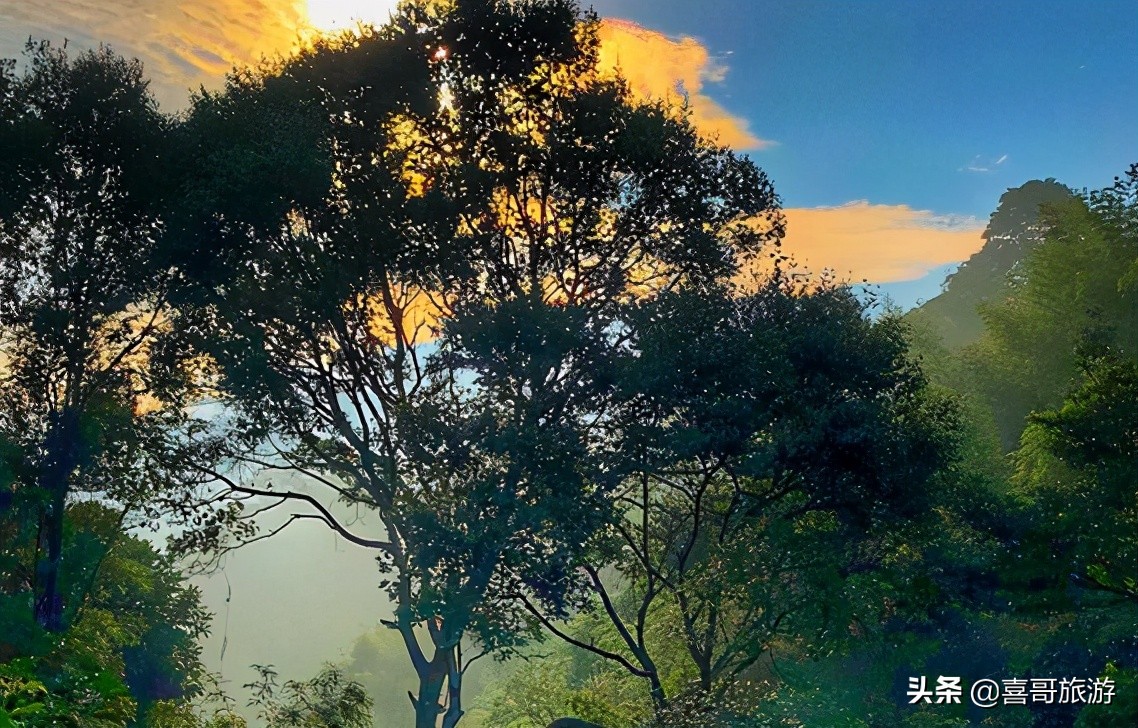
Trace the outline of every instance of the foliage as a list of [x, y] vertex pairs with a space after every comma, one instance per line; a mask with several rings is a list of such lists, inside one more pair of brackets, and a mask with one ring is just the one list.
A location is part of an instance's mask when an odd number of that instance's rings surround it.
[[[215, 556], [254, 537], [258, 508], [295, 508], [287, 523], [314, 518], [378, 557], [380, 585], [397, 606], [388, 631], [361, 644], [350, 672], [330, 665], [309, 681], [285, 681], [261, 666], [256, 703], [269, 726], [365, 726], [397, 714], [371, 701], [361, 680], [391, 674], [363, 651], [394, 645], [412, 661], [410, 702], [418, 728], [459, 723], [469, 666], [483, 656], [527, 658], [480, 701], [489, 725], [528, 728], [568, 715], [610, 726], [1036, 726], [1133, 724], [1138, 647], [1132, 624], [1138, 593], [1138, 164], [1108, 188], [1076, 195], [1049, 179], [1008, 191], [991, 217], [984, 248], [947, 281], [944, 293], [907, 318], [873, 317], [848, 289], [804, 285], [781, 272], [779, 201], [767, 177], [749, 160], [697, 134], [682, 109], [633, 99], [624, 81], [598, 72], [598, 19], [571, 0], [405, 2], [387, 26], [320, 40], [292, 56], [233, 72], [221, 93], [200, 92], [184, 117], [160, 115], [139, 65], [104, 49], [72, 56], [47, 44], [28, 44], [26, 70], [0, 62], [0, 603], [0, 725], [244, 727], [244, 721], [201, 671], [197, 643], [207, 619], [175, 561], [129, 531], [159, 518], [178, 527], [174, 546]], [[904, 676], [936, 673], [974, 679], [980, 670], [1018, 676], [1106, 675], [1119, 683], [1116, 706], [1031, 706], [982, 717], [962, 705], [935, 710], [903, 704]], [[762, 252], [777, 260], [770, 282], [745, 292], [726, 283]], [[330, 500], [376, 513], [381, 529], [359, 534], [332, 516]], [[546, 632], [561, 638], [543, 658], [529, 645]]]
[[1017, 444], [1028, 412], [1058, 406], [1077, 374], [1077, 347], [1084, 338], [1117, 348], [1124, 356], [1133, 358], [1138, 348], [1138, 297], [1129, 275], [1138, 263], [1138, 240], [1135, 236], [1135, 190], [1138, 180], [1133, 169], [1114, 186], [1043, 207], [1041, 217], [1043, 240], [1018, 268], [1005, 298], [994, 300], [981, 309], [987, 327], [985, 336], [965, 354], [979, 389], [995, 412], [1003, 440], [1010, 450]]
[[160, 446], [161, 433], [178, 425], [185, 375], [168, 334], [175, 315], [167, 303], [170, 292], [179, 282], [177, 271], [161, 264], [157, 252], [162, 229], [159, 207], [167, 188], [163, 170], [169, 121], [159, 114], [137, 61], [126, 61], [105, 47], [72, 57], [46, 43], [28, 45], [25, 74], [17, 77], [6, 68], [0, 144], [22, 151], [5, 161], [0, 189], [0, 341], [5, 359], [0, 372], [0, 435], [20, 452], [13, 495], [36, 525], [43, 548], [34, 580], [37, 620], [49, 630], [63, 631], [66, 608], [60, 576], [65, 507], [75, 495], [92, 495], [137, 507], [165, 480], [149, 456]]
[[261, 677], [254, 683], [245, 687], [254, 688], [253, 704], [259, 708], [259, 716], [271, 728], [368, 728], [372, 725], [371, 702], [362, 685], [347, 678], [340, 668], [330, 664], [324, 666], [316, 676], [307, 681], [286, 681], [283, 685], [277, 686], [277, 673], [269, 666], [255, 666]]
[[[586, 652], [576, 650], [566, 643], [553, 643], [528, 657], [505, 677], [493, 685], [480, 701], [488, 711], [490, 724], [510, 728], [544, 728], [559, 717], [573, 716], [611, 728], [633, 728], [650, 721], [653, 708], [638, 679], [631, 676], [624, 670]], [[575, 636], [587, 639], [604, 639], [603, 625], [583, 614], [566, 626]]]
[[[6, 583], [0, 593], [0, 696], [10, 719], [21, 725], [28, 719], [35, 724], [110, 726], [138, 725], [157, 701], [179, 701], [185, 697], [201, 674], [197, 638], [206, 632], [207, 616], [200, 606], [198, 590], [188, 586], [171, 559], [156, 552], [148, 542], [121, 532], [121, 515], [104, 506], [90, 501], [68, 508], [63, 555], [66, 603], [75, 607], [62, 634], [47, 632], [34, 621], [30, 588], [19, 580]], [[34, 541], [5, 542], [5, 575], [29, 574], [34, 560]], [[3, 518], [0, 527], [7, 531], [8, 519]]]
[[[1074, 577], [1080, 587], [1138, 602], [1138, 511], [1134, 490], [1138, 435], [1138, 362], [1108, 350], [1082, 354], [1083, 382], [1058, 409], [1032, 414], [1017, 455], [1016, 491], [1027, 501], [1030, 517], [1029, 543], [1047, 552], [1030, 557], [1035, 575], [1059, 586]], [[1052, 573], [1043, 578], [1043, 568]]]
[[[1133, 441], [1138, 419], [1135, 379], [1138, 362], [1138, 306], [1127, 273], [1138, 256], [1138, 197], [1138, 165], [1112, 186], [1045, 210], [1046, 239], [1024, 263], [1025, 277], [1004, 305], [991, 311], [993, 361], [985, 373], [995, 371], [996, 383], [1028, 390], [1027, 382], [1007, 376], [1008, 367], [1024, 354], [1039, 359], [1025, 365], [1038, 403], [1023, 422], [1011, 485], [1016, 504], [1017, 539], [1001, 567], [1006, 596], [1017, 619], [1035, 631], [1030, 640], [1010, 630], [1008, 642], [1022, 667], [1053, 673], [1099, 674], [1111, 664], [1124, 675], [1138, 665], [1138, 647], [1133, 628], [1137, 520], [1134, 483], [1138, 481]], [[1130, 709], [1122, 705], [1104, 710], [1109, 715], [1121, 715]], [[1063, 717], [1073, 722], [1080, 711], [1070, 708]], [[1102, 716], [1104, 708], [1089, 713]]]
[[[1133, 632], [1135, 540], [1135, 374], [1133, 297], [1127, 272], [1134, 253], [1134, 170], [1113, 187], [1043, 209], [1040, 237], [1023, 259], [1010, 262], [1004, 302], [988, 304], [989, 334], [961, 357], [944, 348], [915, 316], [915, 346], [933, 380], [931, 398], [949, 397], [959, 402], [960, 423], [949, 440], [959, 458], [935, 468], [912, 512], [875, 530], [870, 519], [852, 533], [866, 551], [841, 552], [831, 543], [786, 551], [834, 560], [865, 552], [877, 557], [872, 570], [819, 578], [818, 607], [831, 593], [837, 608], [813, 624], [837, 629], [768, 637], [763, 659], [724, 684], [741, 690], [749, 706], [737, 712], [744, 724], [925, 726], [984, 724], [1014, 726], [1107, 725], [1134, 720], [1134, 705], [1122, 695], [1138, 658]], [[691, 298], [657, 317], [679, 331], [636, 362], [641, 371], [663, 373], [628, 386], [626, 390], [649, 396], [657, 385], [673, 407], [692, 399], [690, 410], [668, 409], [666, 436], [693, 452], [729, 443], [737, 431], [724, 426], [758, 398], [723, 395], [733, 378], [758, 369], [772, 382], [778, 367], [750, 365], [744, 343], [703, 345], [721, 332]], [[1111, 706], [1033, 706], [996, 712], [941, 706], [923, 709], [905, 704], [906, 675], [960, 675], [966, 683], [994, 673], [1010, 677], [1114, 675], [1120, 692]], [[672, 518], [647, 534], [657, 546], [658, 578], [672, 578], [684, 541], [684, 492], [655, 484], [644, 497], [635, 482], [626, 492], [629, 518], [621, 522], [612, 563], [644, 569], [638, 545], [642, 513], [657, 508]], [[688, 709], [678, 724], [696, 724], [714, 714], [700, 710], [701, 691], [684, 691], [686, 639], [682, 609], [656, 607], [645, 614], [646, 654], [661, 661], [661, 684]], [[495, 699], [495, 715], [532, 725], [509, 695], [541, 695], [565, 715], [585, 715], [570, 702], [577, 689], [573, 664], [555, 661], [515, 672], [508, 692]], [[783, 336], [813, 364], [821, 365], [840, 345], [805, 326], [802, 341], [785, 332], [759, 349], [776, 361]], [[587, 628], [582, 616], [563, 632], [589, 651], [616, 653], [629, 647], [615, 626]], [[617, 582], [610, 601], [636, 643], [637, 607], [648, 583], [644, 576]], [[1020, 390], [1001, 391], [992, 372], [1006, 371], [1004, 362], [977, 365], [981, 350], [1020, 364], [1035, 356]], [[779, 536], [769, 517], [745, 542], [747, 555]], [[771, 589], [762, 559], [746, 558], [741, 575], [757, 574], [757, 585]], [[705, 492], [704, 517], [711, 522], [724, 501], [711, 482]], [[794, 407], [806, 410], [802, 424], [826, 421], [808, 410], [810, 388], [798, 387]], [[646, 701], [619, 697], [589, 716], [603, 717]], [[708, 579], [694, 580], [696, 594], [725, 602]], [[1053, 402], [1030, 413], [1014, 392], [1028, 392], [1038, 400]], [[1007, 458], [1006, 436], [1022, 432], [1017, 449]], [[599, 602], [590, 619], [603, 624], [607, 605]], [[716, 360], [701, 367], [701, 351], [714, 351]], [[775, 563], [790, 570], [805, 566], [784, 558]], [[1031, 327], [1012, 325], [1023, 317], [1035, 316]], [[652, 419], [635, 420], [650, 434]], [[626, 669], [620, 685], [638, 679]], [[692, 553], [717, 555], [701, 544]], [[634, 649], [623, 653], [639, 668]]]
[[[1136, 191], [1138, 167], [1133, 167], [1110, 187], [1044, 207], [1041, 213], [1042, 239], [1018, 266], [1003, 299], [982, 309], [988, 328], [983, 339], [964, 353], [965, 367], [956, 369], [957, 384], [978, 395], [970, 399], [976, 422], [989, 418], [998, 426], [1004, 446], [1016, 445], [1010, 457], [1011, 473], [988, 467], [1004, 524], [990, 522], [984, 529], [1007, 548], [994, 564], [999, 579], [988, 605], [1009, 672], [1042, 675], [1096, 675], [1113, 668], [1123, 677], [1138, 664], [1138, 646], [1133, 635], [1136, 512], [1134, 435], [1138, 414], [1134, 391], [1138, 310], [1128, 273], [1138, 253]], [[1032, 712], [1033, 725], [1045, 726], [1104, 720], [1134, 712], [1123, 702], [1080, 711], [1076, 705]]]
[[[614, 639], [604, 645], [566, 635], [545, 619], [546, 628], [647, 680], [659, 719], [681, 708], [668, 698], [682, 694], [688, 718], [706, 712], [702, 701], [721, 702], [731, 687], [767, 653], [776, 635], [843, 633], [891, 608], [882, 575], [912, 559], [906, 526], [930, 504], [929, 479], [951, 459], [956, 435], [955, 410], [947, 399], [928, 390], [919, 370], [906, 357], [905, 329], [892, 319], [872, 322], [852, 295], [843, 289], [795, 290], [777, 278], [753, 295], [740, 297], [726, 290], [688, 289], [641, 303], [626, 318], [630, 342], [616, 383], [621, 409], [614, 410], [628, 479], [613, 494], [618, 515], [595, 542], [596, 551], [584, 565], [596, 611], [612, 626]], [[648, 635], [659, 631], [678, 644], [685, 669], [668, 678]], [[620, 583], [620, 599], [605, 582]]]
[[1075, 728], [1112, 728], [1131, 725], [1138, 719], [1138, 669], [1121, 669], [1109, 664], [1104, 672], [1103, 676], [1115, 681], [1117, 694], [1111, 705], [1099, 705], [1089, 706], [1080, 712], [1074, 724]]
[[[232, 76], [223, 94], [201, 94], [178, 137], [193, 165], [177, 227], [181, 248], [215, 264], [197, 267], [192, 330], [217, 364], [228, 415], [191, 431], [199, 484], [211, 495], [198, 515], [208, 526], [186, 534], [185, 546], [216, 549], [228, 523], [211, 496], [281, 496], [280, 504], [306, 505], [346, 539], [376, 550], [387, 577], [383, 585], [398, 606], [394, 619], [420, 683], [415, 700], [419, 724], [434, 726], [446, 685], [446, 726], [462, 717], [460, 643], [469, 636], [482, 652], [509, 653], [534, 631], [513, 595], [523, 593], [555, 615], [567, 616], [575, 596], [570, 575], [576, 554], [603, 520], [614, 476], [601, 427], [609, 393], [608, 363], [620, 345], [619, 311], [629, 299], [657, 290], [721, 279], [782, 232], [777, 200], [767, 178], [747, 159], [698, 137], [686, 118], [661, 106], [633, 104], [623, 84], [596, 73], [596, 19], [566, 0], [505, 3], [469, 0], [448, 6], [407, 4], [388, 26], [353, 39], [329, 40], [291, 59]], [[385, 538], [352, 535], [308, 494], [250, 487], [246, 474], [265, 468], [298, 470], [332, 496], [378, 512]], [[424, 651], [414, 637], [416, 626], [427, 626], [430, 643]], [[231, 468], [211, 464], [228, 454]]]

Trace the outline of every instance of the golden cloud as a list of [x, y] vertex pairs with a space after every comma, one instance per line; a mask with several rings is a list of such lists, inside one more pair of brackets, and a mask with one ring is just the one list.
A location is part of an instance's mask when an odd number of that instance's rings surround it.
[[167, 110], [186, 106], [190, 90], [201, 86], [216, 87], [232, 66], [251, 64], [263, 56], [286, 52], [299, 44], [307, 18], [307, 0], [29, 0], [9, 0], [0, 7], [0, 57], [16, 57], [29, 37], [88, 48], [104, 42], [123, 55], [142, 59], [157, 99]]
[[[285, 53], [299, 46], [310, 31], [308, 0], [10, 0], [0, 5], [0, 57], [16, 57], [29, 37], [88, 48], [104, 42], [123, 55], [142, 59], [156, 96], [166, 110], [185, 107], [191, 89], [216, 87], [231, 68], [256, 62], [261, 56]], [[758, 149], [770, 144], [751, 133], [745, 120], [728, 112], [704, 93], [705, 85], [721, 81], [727, 69], [713, 60], [706, 48], [691, 36], [674, 39], [626, 20], [606, 19], [600, 24], [600, 60], [603, 71], [620, 70], [638, 97], [688, 102], [694, 124], [702, 133], [736, 149]], [[339, 1], [316, 4], [317, 21], [337, 8], [346, 12], [364, 4]], [[385, 16], [395, 0], [375, 0], [376, 16]]]
[[728, 146], [742, 150], [760, 149], [770, 145], [770, 141], [760, 139], [749, 130], [747, 121], [730, 113], [703, 92], [705, 84], [722, 81], [727, 69], [722, 65], [713, 61], [706, 47], [693, 38], [685, 36], [677, 40], [627, 20], [604, 19], [599, 30], [600, 47], [599, 60], [602, 71], [618, 70], [628, 82], [633, 93], [642, 98], [674, 100], [678, 105], [686, 100], [692, 115], [692, 121], [700, 132]]
[[918, 279], [940, 266], [965, 260], [982, 247], [984, 223], [972, 217], [944, 216], [902, 205], [872, 204], [863, 200], [832, 207], [786, 209], [787, 233], [783, 243], [783, 252], [808, 269], [818, 272], [825, 268], [831, 269], [840, 279], [863, 280], [880, 283]]

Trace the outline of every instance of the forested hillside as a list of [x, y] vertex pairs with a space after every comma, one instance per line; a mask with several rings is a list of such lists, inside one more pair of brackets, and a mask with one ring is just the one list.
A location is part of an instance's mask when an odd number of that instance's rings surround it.
[[[233, 71], [220, 91], [199, 90], [183, 114], [161, 113], [140, 65], [105, 48], [81, 53], [31, 42], [21, 66], [0, 63], [0, 726], [278, 727], [706, 728], [776, 726], [1133, 726], [1138, 706], [1138, 164], [1098, 189], [1076, 193], [1054, 180], [1030, 182], [1001, 196], [980, 249], [921, 310], [877, 315], [849, 285], [796, 273], [779, 246], [787, 230], [775, 184], [753, 160], [698, 132], [687, 106], [640, 98], [598, 63], [598, 19], [568, 0], [406, 2], [386, 26], [324, 37], [290, 55]], [[281, 546], [283, 533], [310, 526], [367, 557], [365, 608], [378, 626], [314, 674], [286, 675], [257, 659], [246, 705], [204, 664], [200, 644], [212, 625], [190, 576], [250, 547], [285, 573], [299, 573], [304, 554]], [[310, 583], [260, 593], [266, 618]], [[971, 688], [988, 680], [1003, 685], [1003, 701], [985, 707]], [[303, 626], [278, 638], [303, 644]], [[336, 551], [319, 567], [337, 575]]]
[[1011, 282], [1020, 272], [1019, 268], [1041, 238], [1040, 206], [1070, 199], [1072, 192], [1051, 178], [1045, 181], [1032, 181], [1004, 192], [983, 234], [984, 246], [946, 279], [940, 294], [910, 312], [907, 317], [917, 327], [931, 331], [952, 351], [979, 340], [985, 330], [979, 308], [983, 304], [996, 301], [1007, 295]]

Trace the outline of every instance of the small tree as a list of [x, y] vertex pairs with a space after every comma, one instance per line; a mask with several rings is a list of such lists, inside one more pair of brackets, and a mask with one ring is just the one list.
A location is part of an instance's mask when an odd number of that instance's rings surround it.
[[857, 299], [846, 289], [798, 290], [777, 276], [755, 294], [735, 297], [728, 290], [684, 291], [644, 303], [629, 318], [629, 354], [618, 378], [620, 435], [629, 475], [612, 496], [621, 514], [595, 542], [594, 557], [582, 566], [597, 611], [616, 635], [605, 644], [579, 639], [547, 620], [535, 604], [528, 607], [553, 633], [647, 680], [659, 717], [671, 709], [665, 675], [653, 651], [651, 629], [666, 629], [685, 645], [702, 710], [722, 701], [734, 682], [768, 652], [776, 636], [847, 632], [860, 618], [887, 608], [875, 600], [872, 576], [906, 547], [892, 527], [921, 513], [928, 479], [951, 457], [955, 416], [952, 403], [927, 391], [921, 372], [907, 359], [904, 329], [895, 319], [869, 320]]
[[325, 665], [314, 678], [306, 681], [287, 680], [281, 687], [277, 685], [277, 674], [271, 666], [255, 665], [260, 675], [258, 680], [245, 686], [256, 691], [250, 704], [259, 708], [259, 715], [270, 728], [367, 728], [372, 725], [371, 701], [362, 685], [346, 677], [341, 669], [333, 665]]

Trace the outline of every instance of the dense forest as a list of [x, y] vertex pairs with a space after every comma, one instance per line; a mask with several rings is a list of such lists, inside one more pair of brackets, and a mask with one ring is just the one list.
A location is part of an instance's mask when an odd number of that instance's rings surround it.
[[[386, 26], [328, 37], [291, 56], [232, 71], [222, 91], [199, 91], [184, 113], [160, 113], [140, 64], [106, 49], [77, 53], [31, 41], [23, 59], [0, 62], [0, 726], [556, 728], [1134, 726], [1138, 709], [1138, 164], [1094, 190], [1073, 190], [1050, 178], [1006, 191], [991, 216], [981, 249], [945, 282], [941, 295], [905, 314], [830, 276], [806, 276], [779, 248], [786, 227], [773, 181], [748, 158], [699, 135], [682, 107], [634, 99], [624, 81], [597, 71], [597, 18], [569, 1], [406, 3]], [[258, 663], [248, 706], [203, 661], [201, 639], [216, 628], [190, 575], [257, 541], [266, 548], [295, 523], [315, 523], [373, 560], [376, 631], [360, 636], [346, 661], [300, 676]], [[1006, 690], [999, 706], [979, 707], [968, 687], [993, 677]], [[958, 677], [963, 699], [950, 699], [941, 677]]]

